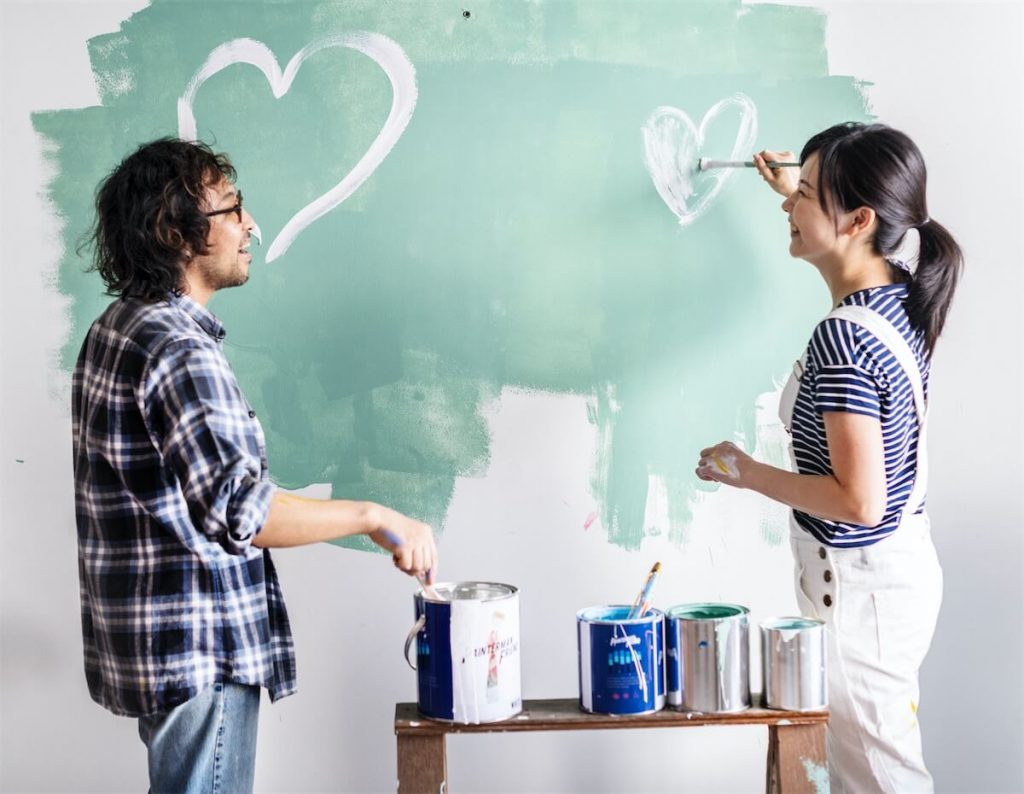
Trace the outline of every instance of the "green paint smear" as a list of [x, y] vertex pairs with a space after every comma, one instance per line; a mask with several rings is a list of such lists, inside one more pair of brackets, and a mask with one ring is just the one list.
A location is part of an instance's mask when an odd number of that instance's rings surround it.
[[805, 758], [801, 758], [808, 781], [813, 786], [816, 794], [829, 794], [830, 790], [830, 779], [828, 769], [824, 766]]
[[[156, 0], [112, 33], [89, 40], [89, 51], [101, 106], [33, 114], [55, 172], [47, 190], [61, 220], [64, 249], [56, 286], [71, 299], [62, 368], [69, 372], [85, 331], [109, 300], [75, 248], [92, 219], [92, 192], [105, 173], [140, 142], [176, 132], [176, 99], [210, 50], [230, 39], [248, 37], [267, 43], [283, 66], [303, 45], [325, 36], [370, 29], [402, 45], [417, 69], [419, 99], [410, 126], [382, 165], [350, 199], [308, 228], [281, 259], [266, 267], [256, 260], [248, 286], [217, 295], [211, 306], [230, 329], [225, 350], [265, 427], [273, 477], [286, 488], [329, 481], [336, 496], [381, 501], [442, 527], [457, 477], [483, 475], [489, 463], [490, 440], [483, 410], [507, 387], [584, 396], [599, 443], [590, 483], [610, 541], [626, 549], [640, 548], [650, 475], [664, 479], [668, 496], [668, 538], [684, 544], [695, 494], [702, 486], [693, 473], [697, 449], [737, 433], [754, 439], [754, 400], [787, 372], [828, 302], [814, 271], [786, 255], [787, 233], [779, 202], [752, 173], [736, 173], [703, 218], [683, 229], [659, 198], [643, 165], [640, 129], [655, 106], [670, 104], [687, 112], [696, 124], [714, 103], [739, 91], [759, 107], [758, 147], [799, 147], [811, 134], [837, 121], [866, 118], [863, 86], [851, 77], [828, 76], [823, 14], [811, 9], [715, 2], [494, 2], [473, 9], [469, 20], [449, 2], [244, 3]], [[205, 82], [194, 103], [200, 137], [232, 155], [250, 209], [270, 242], [291, 215], [345, 176], [371, 143], [390, 109], [389, 81], [373, 62], [355, 51], [331, 49], [307, 59], [288, 94], [276, 101], [258, 70], [237, 64]], [[724, 123], [708, 130], [705, 153], [728, 157], [735, 132]]]

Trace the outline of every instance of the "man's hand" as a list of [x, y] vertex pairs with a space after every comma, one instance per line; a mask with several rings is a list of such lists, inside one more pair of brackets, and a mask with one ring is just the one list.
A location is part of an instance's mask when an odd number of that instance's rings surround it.
[[430, 526], [388, 508], [377, 505], [374, 511], [373, 524], [377, 527], [369, 533], [369, 537], [378, 545], [391, 553], [396, 567], [408, 574], [422, 579], [428, 584], [433, 584], [437, 572], [438, 556], [432, 530]]

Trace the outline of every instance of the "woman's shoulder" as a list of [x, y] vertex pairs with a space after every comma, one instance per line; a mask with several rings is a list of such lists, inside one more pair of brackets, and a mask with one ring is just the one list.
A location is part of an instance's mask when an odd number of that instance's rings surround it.
[[[853, 320], [841, 317], [827, 316], [816, 326], [810, 342], [810, 353], [822, 366], [852, 364], [868, 369], [886, 369], [886, 362], [892, 357], [888, 347], [869, 329]], [[906, 309], [909, 287], [905, 284], [894, 284], [855, 292], [841, 301], [840, 306], [857, 306], [864, 307], [874, 312], [890, 323], [911, 347], [920, 363], [925, 363], [923, 357], [923, 335], [911, 325]]]

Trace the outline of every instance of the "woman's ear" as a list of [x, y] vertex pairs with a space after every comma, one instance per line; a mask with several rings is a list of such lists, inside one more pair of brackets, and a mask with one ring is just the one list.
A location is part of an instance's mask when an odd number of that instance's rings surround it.
[[876, 212], [871, 208], [866, 206], [862, 206], [853, 211], [849, 215], [849, 225], [846, 231], [850, 236], [856, 236], [873, 230], [876, 220]]

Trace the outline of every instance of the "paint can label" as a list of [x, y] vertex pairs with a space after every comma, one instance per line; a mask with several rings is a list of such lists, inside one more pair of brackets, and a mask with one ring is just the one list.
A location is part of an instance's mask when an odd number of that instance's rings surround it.
[[577, 614], [579, 661], [580, 704], [584, 711], [612, 714], [643, 714], [658, 711], [665, 706], [664, 621], [661, 611], [653, 610], [643, 618], [631, 620], [627, 618], [630, 608], [625, 606], [587, 608]]

